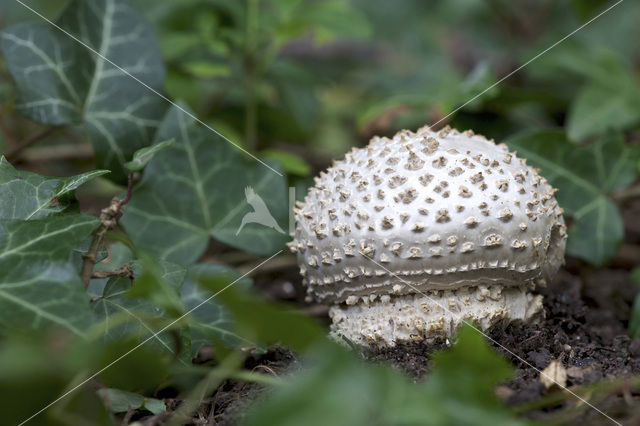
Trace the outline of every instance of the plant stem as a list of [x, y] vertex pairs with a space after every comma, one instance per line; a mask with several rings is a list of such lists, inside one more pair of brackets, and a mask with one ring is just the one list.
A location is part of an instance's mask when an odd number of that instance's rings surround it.
[[121, 208], [125, 206], [130, 200], [132, 195], [133, 181], [133, 173], [129, 173], [128, 176], [128, 181], [127, 192], [125, 198], [119, 203]]
[[258, 30], [259, 8], [258, 0], [247, 0], [246, 34], [244, 59], [246, 98], [245, 113], [245, 139], [247, 147], [250, 151], [254, 151], [258, 148], [257, 133], [257, 127], [258, 119], [256, 85], [257, 87], [256, 50], [256, 34]]
[[99, 279], [113, 277], [112, 276], [133, 278], [133, 272], [129, 264], [124, 264], [122, 267], [111, 271], [93, 271], [91, 278], [95, 278]]
[[43, 139], [50, 135], [58, 129], [58, 127], [48, 127], [48, 128], [25, 139], [17, 144], [7, 151], [6, 156], [8, 160], [14, 161], [19, 155], [22, 151], [32, 145], [38, 141]]
[[116, 227], [119, 219], [123, 215], [124, 206], [128, 203], [131, 198], [133, 183], [133, 173], [128, 174], [128, 185], [126, 197], [121, 201], [116, 197], [112, 198], [111, 205], [101, 210], [100, 218], [102, 223], [95, 232], [88, 251], [83, 256], [83, 261], [81, 273], [82, 281], [87, 289], [91, 279], [94, 275], [93, 271], [96, 261], [98, 252], [100, 247], [103, 242], [107, 232]]

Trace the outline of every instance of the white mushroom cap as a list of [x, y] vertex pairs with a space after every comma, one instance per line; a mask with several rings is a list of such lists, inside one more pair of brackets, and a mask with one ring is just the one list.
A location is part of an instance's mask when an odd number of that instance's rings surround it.
[[538, 172], [512, 153], [502, 144], [498, 145], [470, 131], [462, 133], [450, 129], [434, 132], [425, 126], [416, 133], [401, 131], [391, 139], [375, 137], [366, 148], [353, 150], [316, 179], [316, 183], [296, 212], [297, 226], [294, 241], [289, 245], [297, 256], [309, 295], [320, 301], [353, 305], [357, 303], [372, 303], [384, 296], [396, 297], [435, 290], [452, 290], [474, 286], [532, 287], [551, 278], [563, 262], [566, 234], [562, 211], [554, 197], [554, 190]]

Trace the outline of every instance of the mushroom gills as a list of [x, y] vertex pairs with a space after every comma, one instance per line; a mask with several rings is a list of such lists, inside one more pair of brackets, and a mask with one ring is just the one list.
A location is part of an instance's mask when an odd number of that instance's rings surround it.
[[394, 346], [398, 343], [415, 341], [420, 342], [451, 337], [462, 323], [471, 323], [484, 332], [503, 320], [508, 322], [515, 321], [534, 322], [543, 317], [542, 296], [529, 293], [526, 287], [504, 287], [500, 285], [488, 286], [466, 287], [453, 290], [435, 291], [383, 298], [369, 303], [346, 304], [334, 305], [328, 313], [332, 319], [331, 335], [336, 340], [343, 341], [342, 337], [356, 344], [366, 346]]

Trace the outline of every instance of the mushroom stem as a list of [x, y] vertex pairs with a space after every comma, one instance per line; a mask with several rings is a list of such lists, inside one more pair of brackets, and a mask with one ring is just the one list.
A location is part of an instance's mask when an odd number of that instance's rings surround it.
[[365, 346], [394, 346], [399, 341], [421, 341], [451, 337], [462, 323], [475, 323], [483, 332], [502, 320], [531, 322], [542, 317], [542, 296], [529, 293], [526, 287], [504, 287], [500, 285], [489, 286], [465, 287], [454, 290], [437, 290], [422, 294], [415, 294], [379, 299], [373, 302], [350, 305], [343, 304], [334, 306], [330, 309], [329, 314], [333, 321], [331, 336], [338, 338], [342, 336], [355, 343]]

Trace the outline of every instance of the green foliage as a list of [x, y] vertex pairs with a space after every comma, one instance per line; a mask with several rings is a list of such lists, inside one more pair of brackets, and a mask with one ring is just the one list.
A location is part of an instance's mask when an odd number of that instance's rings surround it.
[[518, 155], [529, 160], [531, 164], [542, 169], [542, 174], [554, 187], [558, 188], [557, 199], [567, 215], [576, 221], [570, 229], [567, 249], [569, 253], [597, 265], [602, 265], [614, 256], [623, 238], [624, 229], [620, 212], [610, 197], [616, 191], [628, 185], [637, 178], [636, 162], [640, 154], [638, 147], [628, 147], [619, 133], [609, 132], [587, 147], [576, 147], [568, 142], [563, 131], [559, 130], [529, 132], [515, 136], [506, 141], [510, 148], [518, 151]]
[[198, 277], [201, 285], [213, 293], [233, 315], [234, 321], [234, 329], [246, 339], [261, 342], [281, 343], [297, 351], [303, 351], [307, 349], [313, 344], [324, 338], [324, 333], [319, 326], [313, 320], [285, 305], [276, 303], [266, 304], [253, 294], [230, 286], [233, 277], [220, 272], [215, 275], [203, 274]]
[[623, 59], [609, 51], [604, 51], [598, 56], [596, 61], [591, 60], [585, 62], [586, 54], [576, 61], [572, 61], [576, 56], [565, 59], [564, 67], [585, 77], [586, 83], [571, 105], [567, 122], [567, 134], [571, 140], [578, 141], [588, 137], [601, 135], [610, 130], [619, 130], [626, 129], [640, 121], [640, 82], [628, 65]]
[[104, 400], [105, 404], [111, 412], [116, 413], [126, 412], [132, 409], [142, 409], [150, 412], [154, 414], [159, 414], [166, 411], [165, 403], [157, 399], [145, 397], [138, 394], [117, 389], [104, 388], [97, 391], [99, 396]]
[[0, 219], [19, 219], [23, 220], [40, 219], [51, 215], [78, 210], [75, 201], [74, 192], [79, 186], [96, 177], [109, 173], [105, 170], [98, 170], [67, 178], [53, 178], [41, 176], [34, 173], [17, 170], [11, 166], [3, 155], [0, 159], [0, 202]]
[[76, 334], [82, 334], [93, 321], [88, 305], [89, 299], [77, 274], [75, 251], [99, 225], [99, 220], [91, 216], [76, 214], [74, 190], [87, 181], [108, 172], [104, 171], [90, 172], [68, 178], [50, 178], [27, 172], [17, 171], [2, 157], [0, 161], [0, 196], [2, 200], [0, 207], [0, 329], [37, 329], [53, 325], [64, 328]]
[[156, 8], [153, 14], [160, 31], [162, 49], [169, 66], [168, 91], [173, 97], [184, 99], [197, 110], [211, 99], [216, 99], [212, 115], [233, 133], [239, 134], [247, 146], [260, 145], [278, 140], [293, 141], [312, 134], [318, 124], [319, 104], [315, 88], [319, 84], [315, 71], [303, 62], [281, 54], [287, 44], [309, 37], [309, 44], [315, 46], [346, 38], [364, 38], [371, 32], [370, 25], [360, 12], [343, 1], [306, 1], [294, 0], [231, 2], [220, 1], [198, 2], [198, 13], [193, 17], [193, 2], [172, 2], [161, 6], [147, 0], [137, 0], [143, 8]]
[[43, 219], [24, 221], [12, 219], [0, 219], [0, 328], [23, 329], [37, 329], [52, 325], [63, 327], [74, 333], [81, 335], [92, 322], [92, 317], [88, 303], [89, 299], [78, 276], [72, 254], [75, 248], [86, 240], [100, 222], [96, 217], [74, 214]]
[[283, 246], [288, 237], [284, 234], [262, 225], [248, 224], [236, 235], [245, 214], [253, 210], [247, 201], [250, 187], [264, 202], [280, 227], [286, 227], [288, 208], [286, 180], [262, 164], [243, 157], [233, 146], [198, 125], [178, 108], [172, 108], [163, 121], [156, 137], [160, 140], [174, 138], [176, 143], [156, 155], [145, 171], [143, 180], [135, 189], [133, 199], [127, 207], [122, 222], [133, 242], [139, 247], [167, 260], [183, 264], [193, 264], [204, 252], [211, 237], [235, 247], [259, 254], [272, 254]]
[[281, 164], [284, 171], [285, 172], [290, 175], [301, 176], [308, 176], [311, 172], [311, 166], [301, 157], [284, 151], [276, 150], [267, 150], [262, 152], [262, 158], [276, 161]]
[[92, 299], [91, 306], [102, 329], [102, 338], [108, 341], [116, 341], [122, 338], [135, 338], [142, 342], [153, 335], [148, 344], [157, 354], [164, 354], [169, 358], [178, 357], [185, 366], [192, 358], [189, 350], [190, 342], [188, 333], [183, 330], [167, 330], [156, 335], [156, 332], [166, 326], [172, 319], [183, 311], [179, 301], [178, 290], [187, 270], [179, 266], [163, 261], [159, 266], [148, 262], [144, 269], [139, 261], [132, 261], [132, 268], [136, 279], [132, 281], [129, 277], [111, 277], [105, 287], [102, 296]]
[[[9, 424], [19, 424], [43, 408], [45, 404], [57, 398], [74, 381], [78, 371], [95, 367], [93, 353], [63, 333], [44, 334], [36, 332], [28, 334], [20, 334], [10, 331], [4, 335], [0, 351], [0, 396], [3, 401], [3, 422]], [[51, 409], [32, 420], [32, 423], [45, 425], [67, 423], [101, 425], [111, 425], [112, 423], [103, 404], [94, 392], [84, 392], [71, 395]], [[111, 356], [116, 355], [105, 348], [100, 348]]]
[[143, 170], [156, 153], [172, 145], [174, 141], [173, 139], [169, 140], [156, 143], [149, 147], [142, 148], [134, 153], [132, 161], [125, 163], [125, 167], [128, 171], [133, 172], [139, 172]]
[[[0, 346], [0, 395], [3, 401], [3, 423], [17, 424], [25, 420], [80, 382], [88, 375], [102, 369], [136, 346], [134, 342], [123, 339], [106, 344], [77, 337], [57, 330], [48, 333], [34, 332], [26, 334], [10, 330], [3, 334], [3, 340]], [[115, 368], [106, 369], [99, 377], [105, 387], [146, 393], [151, 391], [167, 377], [167, 367], [154, 353], [143, 346], [120, 360]], [[91, 387], [82, 387], [61, 400], [49, 409], [32, 420], [32, 424], [72, 424], [113, 425], [113, 419], [108, 415], [103, 403]]]
[[[126, 1], [120, 0], [99, 0], [90, 2], [72, 1], [56, 22], [65, 33], [47, 23], [40, 22], [19, 24], [4, 31], [0, 36], [0, 45], [18, 89], [16, 109], [26, 116], [45, 125], [83, 124], [93, 144], [99, 166], [112, 170], [112, 179], [122, 178], [122, 166], [136, 150], [150, 143], [155, 129], [166, 108], [166, 102], [142, 85], [140, 81], [157, 91], [162, 91], [165, 71], [153, 30]], [[121, 68], [136, 78], [123, 74]], [[81, 44], [68, 35], [75, 37]]]
[[475, 330], [467, 327], [460, 330], [458, 342], [452, 349], [435, 355], [433, 371], [425, 381], [415, 384], [398, 372], [386, 366], [368, 365], [339, 347], [326, 345], [316, 349], [312, 361], [312, 366], [302, 373], [290, 379], [265, 400], [253, 409], [244, 424], [253, 426], [277, 424], [282, 425], [377, 425], [398, 424], [409, 425], [524, 424], [512, 416], [496, 399], [493, 393], [494, 385], [512, 376], [512, 369], [507, 362], [495, 353]]
[[200, 280], [206, 278], [222, 282], [228, 285], [232, 282], [234, 286], [247, 290], [252, 283], [250, 278], [243, 277], [236, 271], [226, 266], [207, 264], [196, 264], [189, 268], [187, 277], [180, 290], [181, 299], [187, 311], [192, 311], [190, 315], [191, 349], [194, 357], [202, 346], [209, 345], [213, 342], [220, 342], [228, 346], [237, 348], [246, 347], [257, 347], [261, 344], [241, 336], [234, 331], [234, 320], [229, 311], [219, 302], [214, 293], [208, 291], [199, 284]]

